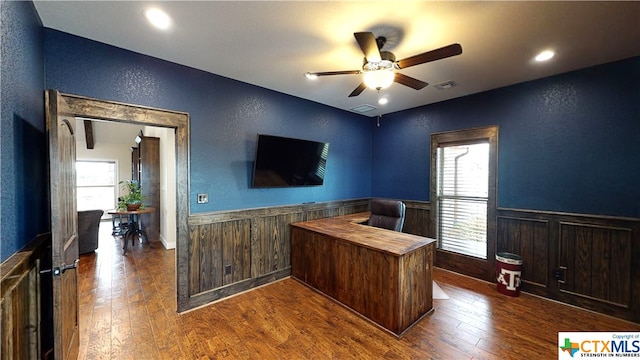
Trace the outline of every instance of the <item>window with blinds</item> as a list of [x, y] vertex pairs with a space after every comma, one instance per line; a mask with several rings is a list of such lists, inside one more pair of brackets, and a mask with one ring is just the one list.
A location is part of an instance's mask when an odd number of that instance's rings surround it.
[[449, 146], [443, 145], [438, 147], [436, 152], [437, 164], [437, 184], [438, 234], [439, 248], [484, 259], [487, 257], [487, 216], [489, 189], [489, 167], [490, 145], [487, 141], [482, 143], [458, 144]]

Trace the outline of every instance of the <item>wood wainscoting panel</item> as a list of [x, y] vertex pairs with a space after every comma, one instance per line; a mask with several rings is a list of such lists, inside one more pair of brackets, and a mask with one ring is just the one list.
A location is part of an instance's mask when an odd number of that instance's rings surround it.
[[190, 225], [190, 235], [191, 243], [189, 256], [190, 260], [190, 285], [191, 295], [207, 291], [236, 282], [250, 278], [250, 246], [249, 242], [250, 220], [246, 219], [240, 219], [207, 224]]
[[251, 249], [250, 240], [245, 235], [251, 231], [250, 221], [245, 219], [240, 220], [224, 222], [219, 224], [211, 224], [214, 229], [220, 228], [222, 236], [223, 255], [222, 259], [224, 271], [223, 280], [223, 285], [227, 285], [251, 278]]
[[[50, 252], [45, 251], [50, 248], [51, 234], [43, 234], [33, 241], [24, 249], [12, 255], [0, 265], [0, 287], [1, 291], [0, 304], [0, 312], [1, 316], [0, 325], [0, 359], [36, 359], [47, 358], [44, 354], [50, 349], [45, 349], [41, 343], [41, 338], [43, 331], [47, 337], [51, 330], [48, 324], [41, 323], [49, 318], [43, 320], [42, 309], [51, 309], [50, 294], [44, 299], [40, 299], [42, 294], [41, 288], [42, 284], [40, 269], [41, 264], [50, 263]], [[51, 275], [44, 275], [50, 283]]]
[[[523, 256], [522, 290], [534, 294], [631, 321], [640, 323], [640, 219], [620, 217], [521, 209], [499, 208], [496, 214], [496, 231], [495, 238], [488, 237], [488, 242], [495, 242], [496, 252], [506, 251]], [[487, 261], [470, 257], [450, 256], [450, 252], [437, 250], [435, 254], [435, 266], [446, 269], [456, 269], [460, 272], [479, 279], [489, 280], [485, 274], [495, 274], [495, 253], [487, 253]], [[404, 201], [407, 206], [404, 232], [418, 235], [435, 237], [436, 224], [430, 224], [430, 207], [428, 202]]]
[[632, 254], [631, 229], [579, 223], [560, 222], [559, 265], [564, 271], [564, 279], [559, 282], [561, 291], [601, 301], [625, 308], [631, 307]]
[[305, 212], [305, 216], [304, 220], [312, 220], [330, 217], [333, 217], [342, 215], [339, 207], [331, 207], [329, 208], [318, 208], [310, 209]]
[[520, 254], [523, 258], [522, 290], [538, 295], [598, 312], [635, 322], [640, 324], [640, 219], [597, 215], [552, 212], [517, 209], [498, 209], [497, 249]]
[[315, 220], [318, 219], [352, 214], [357, 213], [365, 212], [369, 211], [370, 201], [367, 199], [361, 199], [361, 200], [342, 202], [316, 203], [305, 204], [303, 214], [304, 216], [303, 221]]
[[368, 199], [364, 201], [359, 201], [351, 202], [346, 204], [340, 208], [340, 214], [338, 215], [345, 215], [357, 213], [365, 212], [369, 211], [370, 207], [370, 203]]
[[278, 214], [253, 218], [253, 224], [252, 235], [253, 239], [251, 248], [252, 252], [252, 266], [251, 273], [252, 277], [257, 277], [290, 268], [290, 255], [291, 251], [290, 232], [289, 224], [295, 222], [302, 221], [304, 215], [300, 212], [295, 212], [286, 214]]
[[403, 229], [403, 232], [426, 237], [429, 236], [430, 205], [428, 202], [408, 201], [404, 201], [406, 206], [405, 221]]
[[[11, 275], [3, 277], [2, 286], [2, 297], [0, 301], [0, 309], [2, 316], [2, 322], [1, 326], [2, 332], [2, 352], [1, 350], [2, 359], [19, 359], [37, 355], [37, 349], [33, 349], [32, 344], [35, 336], [37, 341], [37, 333], [38, 322], [37, 299], [34, 295], [35, 269], [27, 264], [18, 264], [20, 268], [15, 268]], [[28, 257], [22, 260], [28, 260]]]
[[548, 220], [542, 219], [521, 218], [501, 216], [497, 216], [497, 252], [507, 252], [516, 254], [522, 257], [523, 262], [521, 278], [523, 282], [527, 282], [536, 286], [545, 288], [548, 286], [549, 272], [549, 227]]
[[189, 216], [188, 272], [188, 290], [189, 298], [185, 305], [185, 311], [289, 276], [291, 272], [291, 256], [290, 223], [313, 219], [343, 215], [367, 211], [369, 204], [369, 199], [346, 200], [252, 209], [237, 210], [198, 214]]

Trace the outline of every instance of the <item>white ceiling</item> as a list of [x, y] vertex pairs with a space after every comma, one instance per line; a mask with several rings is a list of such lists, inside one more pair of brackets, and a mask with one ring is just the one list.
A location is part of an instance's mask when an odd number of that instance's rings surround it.
[[84, 120], [92, 120], [93, 139], [95, 144], [119, 144], [128, 147], [136, 146], [134, 139], [144, 127], [141, 125], [137, 125], [125, 123], [81, 118], [76, 118], [76, 142], [80, 145], [85, 146], [86, 139], [84, 123]]
[[[126, 1], [34, 1], [44, 26], [281, 92], [346, 110], [366, 103], [379, 107], [382, 114], [389, 113], [595, 65], [640, 55], [640, 2], [591, 2], [405, 1], [203, 1], [197, 2], [175, 1], [142, 2]], [[365, 90], [360, 96], [349, 98], [348, 94], [361, 82], [358, 74], [322, 77], [312, 82], [302, 75], [308, 71], [360, 70], [363, 56], [352, 33], [367, 30], [388, 38], [385, 48], [401, 59], [453, 43], [461, 43], [463, 55], [399, 70], [405, 74], [427, 82], [430, 86], [418, 91], [396, 83], [380, 94], [390, 100], [387, 105], [376, 105], [377, 95], [374, 90]], [[164, 10], [173, 18], [173, 27], [165, 33], [150, 27], [143, 17], [143, 11], [153, 5]], [[548, 64], [533, 63], [532, 58], [543, 49], [555, 49], [556, 55]], [[452, 79], [460, 85], [448, 90], [437, 90], [433, 85]], [[372, 111], [364, 115], [376, 116], [379, 111]]]

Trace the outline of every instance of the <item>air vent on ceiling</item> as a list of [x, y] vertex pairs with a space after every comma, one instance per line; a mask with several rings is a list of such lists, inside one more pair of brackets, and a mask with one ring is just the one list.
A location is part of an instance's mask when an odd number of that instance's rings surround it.
[[350, 110], [360, 113], [363, 113], [368, 112], [374, 110], [376, 110], [376, 107], [367, 104], [363, 104], [352, 108]]
[[458, 84], [453, 81], [448, 81], [440, 83], [434, 86], [438, 89], [440, 90], [444, 90], [449, 89], [457, 85]]

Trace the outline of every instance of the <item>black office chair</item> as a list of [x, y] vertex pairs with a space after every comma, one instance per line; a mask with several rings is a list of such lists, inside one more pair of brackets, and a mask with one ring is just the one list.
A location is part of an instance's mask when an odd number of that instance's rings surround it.
[[369, 219], [367, 225], [401, 232], [403, 228], [406, 206], [402, 201], [382, 199], [371, 199], [371, 214]]

